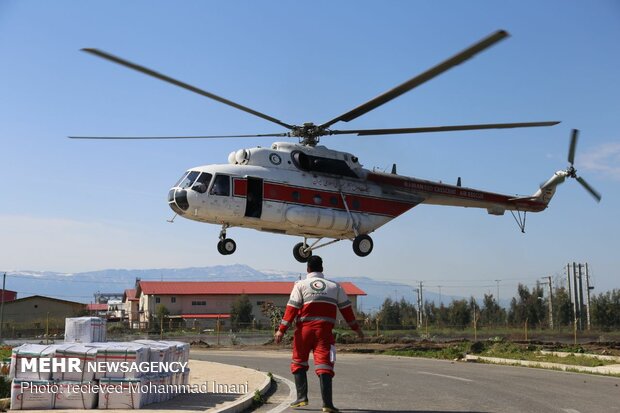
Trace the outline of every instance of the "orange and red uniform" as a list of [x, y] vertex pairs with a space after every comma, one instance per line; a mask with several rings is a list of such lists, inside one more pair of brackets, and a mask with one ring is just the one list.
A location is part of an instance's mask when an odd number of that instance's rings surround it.
[[325, 374], [334, 375], [335, 350], [332, 330], [336, 322], [337, 310], [339, 310], [350, 327], [357, 332], [360, 328], [353, 312], [352, 305], [342, 287], [336, 282], [325, 279], [321, 272], [313, 272], [308, 274], [306, 279], [296, 282], [290, 296], [283, 318], [278, 330], [285, 333], [289, 326], [297, 319], [293, 343], [293, 356], [290, 370], [293, 374], [302, 370], [309, 370], [308, 361], [310, 350], [314, 355], [315, 370], [318, 375]]

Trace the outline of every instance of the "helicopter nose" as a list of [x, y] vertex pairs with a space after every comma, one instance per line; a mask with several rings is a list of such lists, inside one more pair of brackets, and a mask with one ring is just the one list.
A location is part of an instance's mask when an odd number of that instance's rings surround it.
[[177, 188], [172, 188], [168, 194], [168, 199], [169, 205], [174, 212], [180, 215], [182, 215], [188, 210], [189, 206], [187, 195], [187, 191], [183, 189]]

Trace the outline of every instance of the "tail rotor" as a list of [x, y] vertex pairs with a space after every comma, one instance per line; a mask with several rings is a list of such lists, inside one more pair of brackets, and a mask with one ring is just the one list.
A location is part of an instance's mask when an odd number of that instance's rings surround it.
[[598, 192], [581, 177], [577, 175], [577, 172], [574, 166], [574, 161], [579, 132], [577, 129], [573, 129], [569, 148], [568, 159], [569, 165], [565, 172], [567, 177], [573, 178], [577, 180], [582, 186], [585, 190], [589, 192], [597, 202], [600, 202], [602, 197], [599, 192]]

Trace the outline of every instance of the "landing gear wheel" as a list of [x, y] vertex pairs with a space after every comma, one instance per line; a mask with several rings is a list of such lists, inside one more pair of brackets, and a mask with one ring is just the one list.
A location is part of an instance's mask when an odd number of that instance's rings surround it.
[[353, 250], [355, 254], [361, 257], [368, 256], [372, 252], [373, 248], [373, 242], [370, 236], [366, 235], [358, 235], [353, 241]]
[[220, 254], [225, 255], [229, 255], [233, 254], [236, 250], [236, 244], [232, 239], [226, 238], [226, 239], [219, 241], [217, 245], [217, 249]]
[[302, 263], [306, 263], [312, 254], [312, 250], [306, 251], [305, 250], [308, 246], [307, 244], [303, 243], [300, 242], [294, 246], [293, 253], [294, 258], [299, 262]]
[[222, 255], [226, 255], [226, 253], [223, 248], [223, 241], [219, 241], [217, 244], [217, 248], [218, 252]]

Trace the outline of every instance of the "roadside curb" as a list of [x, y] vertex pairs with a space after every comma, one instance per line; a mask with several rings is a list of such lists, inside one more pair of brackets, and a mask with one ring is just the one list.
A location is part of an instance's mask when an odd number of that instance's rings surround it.
[[[252, 403], [255, 391], [251, 391], [239, 399], [227, 403], [222, 407], [205, 410], [210, 413], [238, 413], [243, 411], [250, 407]], [[271, 378], [265, 373], [254, 370], [256, 371], [264, 376], [265, 379], [257, 389], [263, 397], [267, 393], [271, 386]]]
[[594, 367], [570, 365], [556, 363], [532, 361], [512, 359], [478, 356], [470, 355], [466, 355], [465, 361], [470, 362], [482, 361], [493, 364], [512, 365], [550, 369], [574, 372], [591, 373], [606, 375], [620, 375], [620, 364]]

